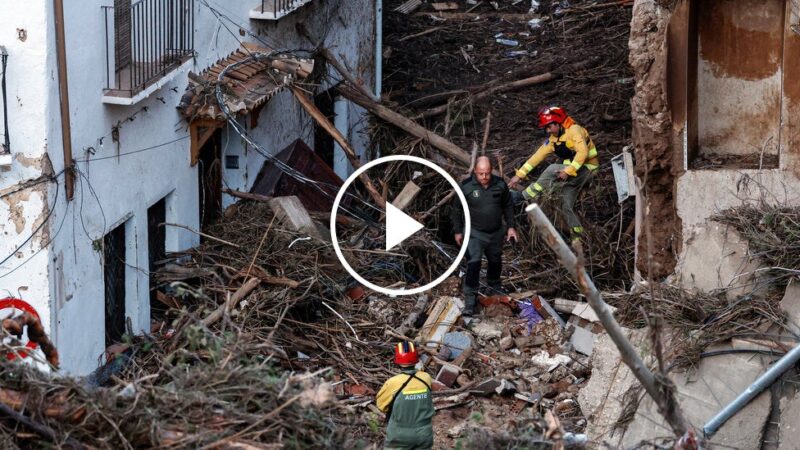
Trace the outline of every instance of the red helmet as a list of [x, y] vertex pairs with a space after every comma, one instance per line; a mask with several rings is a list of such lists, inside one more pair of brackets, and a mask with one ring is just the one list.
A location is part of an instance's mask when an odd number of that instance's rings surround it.
[[404, 341], [396, 345], [394, 353], [394, 360], [397, 365], [415, 365], [419, 360], [417, 351], [413, 342]]
[[562, 125], [568, 116], [566, 112], [563, 108], [556, 106], [550, 107], [543, 107], [539, 109], [538, 114], [539, 128], [544, 128], [548, 125], [555, 122]]

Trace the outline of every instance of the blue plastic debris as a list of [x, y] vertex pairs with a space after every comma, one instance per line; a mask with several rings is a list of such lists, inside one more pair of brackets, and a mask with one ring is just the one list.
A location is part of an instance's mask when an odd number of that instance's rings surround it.
[[520, 318], [525, 319], [527, 323], [528, 332], [531, 333], [534, 326], [544, 320], [543, 318], [532, 304], [531, 299], [527, 298], [519, 301], [518, 305], [520, 309]]

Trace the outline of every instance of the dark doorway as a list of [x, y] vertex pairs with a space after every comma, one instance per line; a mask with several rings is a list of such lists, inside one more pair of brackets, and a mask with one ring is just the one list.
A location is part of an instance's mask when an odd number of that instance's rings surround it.
[[161, 317], [166, 310], [163, 303], [158, 301], [157, 297], [156, 280], [154, 275], [157, 269], [156, 262], [164, 260], [166, 256], [165, 241], [166, 243], [166, 230], [164, 224], [166, 220], [166, 203], [165, 199], [161, 199], [147, 210], [148, 228], [148, 253], [150, 280], [150, 305], [151, 317]]
[[125, 237], [125, 224], [123, 223], [104, 236], [104, 261], [105, 303], [105, 347], [120, 341], [125, 331], [126, 314], [125, 307], [125, 258], [126, 254]]
[[199, 205], [199, 216], [201, 229], [214, 221], [220, 216], [222, 209], [222, 173], [221, 150], [221, 129], [218, 129], [206, 142], [200, 150], [199, 164], [198, 168]]
[[[334, 165], [334, 138], [324, 129], [315, 122], [314, 137], [314, 151], [325, 164], [332, 168]], [[336, 93], [331, 89], [316, 95], [314, 99], [315, 105], [328, 119], [333, 124], [335, 116], [334, 107], [336, 99]]]

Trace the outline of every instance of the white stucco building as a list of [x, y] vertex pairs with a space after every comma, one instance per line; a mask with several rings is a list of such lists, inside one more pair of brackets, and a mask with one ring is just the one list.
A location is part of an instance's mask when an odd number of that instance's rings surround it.
[[[107, 344], [119, 338], [128, 321], [136, 333], [150, 330], [150, 267], [154, 257], [198, 245], [198, 235], [184, 228], [157, 225], [164, 222], [196, 229], [220, 208], [208, 208], [214, 201], [226, 206], [234, 200], [218, 193], [219, 186], [248, 191], [266, 160], [226, 125], [212, 131], [193, 162], [188, 121], [176, 109], [188, 85], [190, 71], [199, 74], [242, 47], [240, 40], [275, 49], [312, 49], [319, 43], [333, 51], [369, 86], [375, 87], [379, 3], [369, 0], [261, 0], [238, 1], [202, 0], [122, 0], [20, 2], [0, 1], [0, 44], [6, 52], [6, 113], [0, 112], [0, 179], [0, 297], [19, 297], [35, 308], [61, 354], [62, 373], [84, 374], [99, 366]], [[263, 148], [275, 154], [299, 138], [315, 148], [315, 124], [290, 92], [283, 90], [262, 105], [253, 119], [246, 114], [240, 118]], [[333, 97], [320, 108], [335, 115], [334, 122], [364, 158], [368, 149], [362, 109]], [[351, 170], [338, 148], [323, 156], [341, 177]], [[339, 76], [324, 76], [318, 92], [326, 91]], [[213, 199], [202, 190], [214, 186]], [[296, 24], [302, 24], [307, 33], [300, 34]], [[323, 71], [334, 74], [317, 60]]]

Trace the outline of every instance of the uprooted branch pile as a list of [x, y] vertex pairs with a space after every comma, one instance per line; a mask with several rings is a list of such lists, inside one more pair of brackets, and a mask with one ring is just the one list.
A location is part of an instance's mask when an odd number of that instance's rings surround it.
[[765, 334], [766, 326], [783, 323], [782, 315], [777, 306], [783, 292], [773, 292], [766, 296], [744, 296], [732, 301], [728, 300], [724, 294], [713, 295], [691, 292], [665, 284], [657, 284], [651, 290], [644, 287], [631, 294], [610, 294], [605, 297], [610, 303], [618, 308], [616, 315], [623, 325], [632, 328], [641, 328], [648, 325], [648, 317], [660, 317], [666, 329], [665, 342], [670, 342], [666, 355], [674, 367], [681, 366], [685, 367], [697, 363], [705, 350], [714, 345], [727, 342], [734, 338], [769, 339]]
[[797, 274], [800, 269], [800, 208], [779, 206], [770, 206], [762, 203], [757, 205], [752, 204], [726, 210], [714, 216], [713, 220], [729, 225], [736, 229], [749, 244], [751, 256], [761, 259], [776, 272], [784, 271], [783, 275], [793, 272]]
[[[633, 249], [633, 207], [618, 204], [609, 159], [622, 151], [630, 136], [630, 98], [632, 94], [632, 76], [627, 60], [627, 42], [631, 13], [626, 4], [609, 2], [601, 7], [584, 5], [579, 2], [566, 10], [555, 1], [542, 1], [536, 14], [529, 14], [530, 2], [480, 2], [465, 13], [439, 14], [427, 3], [408, 16], [395, 10], [403, 1], [397, 0], [386, 3], [386, 77], [384, 81], [385, 99], [408, 117], [427, 116], [419, 122], [469, 152], [474, 143], [500, 167], [504, 176], [510, 177], [544, 138], [533, 122], [539, 105], [556, 104], [564, 106], [577, 121], [589, 130], [600, 152], [601, 168], [593, 183], [579, 199], [577, 208], [588, 236], [584, 245], [588, 269], [601, 289], [622, 289], [632, 277]], [[466, 168], [449, 164], [432, 146], [417, 138], [411, 137], [382, 121], [374, 121], [372, 131], [384, 153], [413, 154], [431, 159], [459, 176]], [[578, 291], [568, 278], [547, 271], [559, 265], [544, 244], [532, 237], [523, 244], [533, 257], [527, 274], [535, 274], [535, 287], [543, 293], [574, 294]], [[545, 200], [548, 214], [561, 224], [559, 200]], [[544, 74], [551, 74], [535, 83], [518, 83]], [[443, 106], [442, 114], [425, 114]], [[519, 218], [524, 228], [527, 221], [520, 211]], [[434, 205], [441, 199], [434, 196], [428, 200]], [[443, 229], [449, 225], [444, 217], [440, 222]], [[528, 180], [533, 181], [539, 173], [532, 173]], [[511, 47], [503, 39], [517, 42]]]

